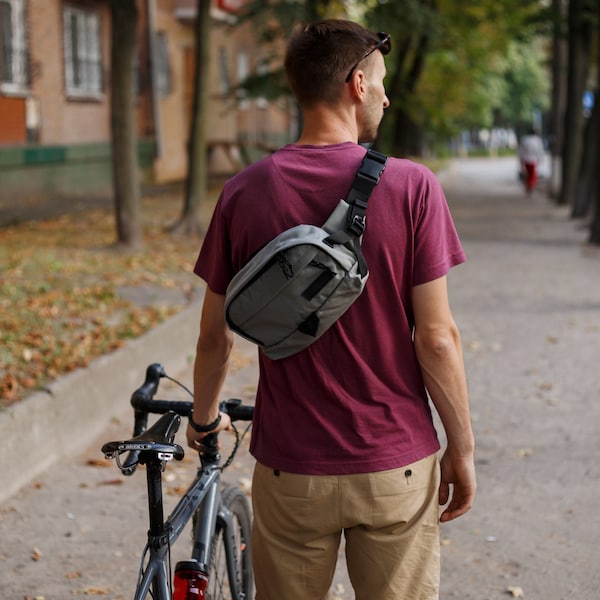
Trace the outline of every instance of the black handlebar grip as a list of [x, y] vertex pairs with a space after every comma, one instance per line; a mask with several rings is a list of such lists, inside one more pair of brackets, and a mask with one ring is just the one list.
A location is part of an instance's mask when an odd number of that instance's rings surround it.
[[164, 368], [161, 364], [157, 363], [147, 366], [145, 381], [132, 395], [131, 399], [131, 403], [134, 408], [141, 408], [140, 405], [147, 401], [152, 399], [156, 393], [161, 377], [166, 375]]
[[220, 411], [227, 413], [230, 417], [231, 421], [251, 421], [253, 418], [254, 406], [243, 405], [241, 399], [229, 399], [220, 403]]

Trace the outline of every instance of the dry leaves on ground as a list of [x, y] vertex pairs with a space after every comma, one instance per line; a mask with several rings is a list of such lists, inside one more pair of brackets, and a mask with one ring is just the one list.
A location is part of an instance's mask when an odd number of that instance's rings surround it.
[[119, 250], [114, 246], [115, 234], [114, 216], [110, 210], [96, 210], [39, 222], [28, 222], [2, 229], [0, 248], [0, 330], [2, 337], [0, 348], [0, 407], [15, 403], [35, 389], [42, 389], [60, 375], [87, 365], [95, 358], [119, 348], [126, 340], [140, 336], [158, 323], [181, 310], [198, 292], [202, 283], [192, 272], [200, 241], [169, 234], [167, 228], [179, 215], [181, 200], [178, 196], [165, 195], [144, 199], [144, 247], [138, 252]]

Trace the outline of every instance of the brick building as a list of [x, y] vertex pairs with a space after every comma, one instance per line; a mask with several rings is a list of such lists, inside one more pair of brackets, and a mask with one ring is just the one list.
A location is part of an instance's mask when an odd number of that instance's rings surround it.
[[[79, 193], [109, 193], [112, 185], [110, 159], [110, 64], [111, 20], [109, 0], [0, 0], [0, 193], [19, 198], [34, 194]], [[138, 58], [136, 66], [139, 161], [144, 182], [163, 183], [183, 180], [187, 172], [187, 145], [193, 87], [194, 33], [197, 0], [138, 0]], [[210, 12], [211, 60], [209, 74], [209, 173], [232, 173], [245, 161], [257, 158], [268, 149], [289, 141], [292, 127], [291, 108], [285, 100], [276, 103], [231, 96], [233, 87], [256, 68], [260, 52], [249, 24], [231, 29], [240, 0], [213, 0]]]

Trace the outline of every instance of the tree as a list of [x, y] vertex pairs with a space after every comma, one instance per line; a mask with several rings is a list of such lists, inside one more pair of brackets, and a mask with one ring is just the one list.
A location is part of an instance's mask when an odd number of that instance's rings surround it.
[[[598, 129], [595, 129], [592, 135], [596, 138], [595, 149], [595, 175], [593, 181], [593, 187], [590, 191], [590, 195], [592, 199], [592, 216], [590, 228], [589, 243], [596, 245], [600, 245], [600, 150], [597, 138], [597, 133]], [[600, 64], [596, 68], [597, 75], [596, 88], [593, 111], [590, 121], [597, 123], [596, 119], [600, 120]], [[596, 23], [596, 47], [600, 54], [600, 1], [597, 2]]]
[[[595, 188], [592, 197], [592, 216], [590, 228], [589, 243], [600, 246], [600, 153], [596, 145], [595, 168]], [[598, 94], [597, 92], [595, 101], [594, 110], [595, 113], [600, 113], [600, 108], [598, 100]]]
[[583, 145], [582, 156], [579, 168], [579, 173], [575, 185], [574, 196], [572, 201], [571, 218], [583, 218], [589, 215], [593, 202], [596, 187], [598, 183], [597, 158], [599, 151], [599, 138], [598, 133], [600, 130], [600, 110], [594, 108], [592, 114], [586, 121], [583, 138]]
[[392, 36], [392, 54], [387, 62], [389, 75], [386, 90], [391, 103], [385, 118], [390, 125], [384, 128], [384, 141], [393, 153], [399, 156], [418, 156], [422, 154], [423, 144], [423, 111], [417, 99], [417, 92], [426, 64], [427, 56], [439, 34], [439, 25], [436, 0], [411, 0], [401, 3], [378, 4], [366, 17], [372, 28], [380, 29], [383, 22], [395, 25], [386, 29]]
[[588, 75], [593, 37], [595, 15], [592, 11], [592, 4], [598, 0], [570, 0], [568, 14], [569, 31], [568, 44], [568, 67], [567, 100], [564, 129], [565, 134], [562, 152], [562, 183], [561, 192], [558, 198], [558, 203], [563, 205], [572, 204], [575, 198], [577, 179], [579, 174], [583, 149], [583, 142], [584, 120], [582, 106], [582, 100]]
[[188, 172], [186, 180], [183, 211], [179, 221], [173, 228], [175, 232], [190, 235], [200, 235], [202, 231], [201, 211], [202, 199], [206, 194], [208, 186], [208, 176], [206, 130], [208, 99], [210, 52], [210, 8], [211, 0], [197, 0], [197, 9], [195, 25], [195, 50], [194, 83], [192, 106], [191, 122], [188, 145]]
[[566, 81], [568, 48], [567, 49], [566, 14], [568, 0], [552, 0], [551, 16], [552, 30], [552, 84], [551, 103], [548, 134], [550, 142], [550, 150], [552, 163], [550, 188], [549, 192], [550, 196], [556, 198], [560, 192], [561, 162], [561, 157], [563, 145], [566, 97], [566, 91], [567, 85]]
[[134, 63], [136, 55], [136, 31], [138, 14], [135, 0], [111, 0], [112, 33], [111, 48], [111, 94], [110, 111], [113, 179], [118, 243], [131, 247], [138, 247], [142, 241], [140, 186], [138, 175], [134, 75]]
[[[538, 108], [543, 105], [544, 88], [540, 85], [543, 57], [540, 53], [527, 52], [527, 45], [537, 34], [543, 8], [539, 0], [404, 0], [396, 2], [291, 2], [287, 0], [273, 0], [267, 3], [256, 0], [250, 4], [247, 18], [252, 18], [262, 42], [270, 44], [275, 52], [279, 51], [293, 24], [317, 17], [350, 17], [364, 22], [374, 31], [386, 30], [392, 37], [392, 53], [385, 58], [388, 74], [385, 86], [392, 105], [386, 112], [378, 143], [388, 152], [398, 155], [420, 155], [434, 145], [436, 139], [447, 141], [462, 128], [492, 126], [497, 118], [508, 119], [508, 111], [504, 110], [509, 76], [513, 77], [511, 92], [519, 85], [518, 93], [526, 99], [521, 104], [521, 114], [534, 104]], [[270, 68], [248, 78], [243, 84], [248, 97], [259, 95], [272, 99], [287, 91], [283, 84], [280, 55], [277, 61], [265, 62]], [[505, 56], [511, 47], [521, 52], [514, 62], [506, 61]], [[527, 60], [526, 69], [517, 62], [524, 56]], [[511, 107], [513, 114], [518, 107]]]
[[[537, 0], [520, 1], [514, 0], [407, 0], [403, 2], [378, 3], [365, 17], [373, 30], [385, 23], [392, 36], [394, 50], [386, 61], [389, 76], [387, 85], [391, 106], [386, 112], [385, 141], [393, 153], [401, 155], [421, 155], [428, 139], [447, 137], [466, 126], [480, 127], [493, 125], [494, 112], [501, 108], [505, 84], [501, 80], [515, 67], [505, 59], [510, 47], [517, 48], [533, 40], [541, 7]], [[528, 97], [532, 91], [523, 89]]]

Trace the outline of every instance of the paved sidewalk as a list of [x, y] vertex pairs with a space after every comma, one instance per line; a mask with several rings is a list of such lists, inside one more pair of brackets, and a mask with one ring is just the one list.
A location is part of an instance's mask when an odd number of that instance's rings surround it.
[[[600, 450], [597, 361], [600, 342], [600, 251], [584, 246], [587, 232], [568, 219], [567, 210], [551, 205], [541, 194], [526, 199], [517, 180], [515, 159], [472, 159], [456, 161], [441, 175], [469, 260], [449, 275], [453, 310], [462, 332], [476, 434], [479, 491], [475, 506], [467, 516], [444, 526], [442, 599], [488, 600], [517, 597], [541, 600], [595, 600], [600, 583], [599, 527], [595, 509], [600, 490], [600, 468], [595, 458]], [[0, 413], [0, 448], [2, 452], [4, 500], [0, 503], [0, 595], [3, 600], [33, 599], [60, 600], [79, 595], [96, 595], [112, 600], [130, 598], [146, 531], [143, 475], [123, 479], [112, 463], [104, 463], [98, 448], [105, 441], [129, 436], [133, 420], [127, 403], [130, 392], [143, 380], [145, 364], [163, 361], [169, 373], [191, 386], [190, 360], [199, 316], [196, 305], [170, 323], [57, 385], [56, 390], [71, 398], [71, 414], [87, 414], [85, 420], [69, 421], [56, 417], [63, 399], [57, 392], [51, 401], [38, 402], [39, 412], [29, 430], [23, 416], [33, 415], [25, 402], [19, 430], [8, 413]], [[233, 372], [227, 383], [225, 394], [252, 398], [256, 373], [253, 347], [240, 341], [236, 346]], [[188, 456], [183, 464], [170, 466], [166, 474], [167, 508], [173, 504], [195, 467]], [[252, 465], [245, 441], [238, 459], [224, 477], [247, 488]], [[342, 600], [353, 599], [342, 562], [333, 585], [333, 596]], [[43, 420], [52, 418], [52, 435], [47, 435]], [[25, 449], [33, 455], [18, 462]], [[167, 385], [165, 394], [179, 392]]]
[[600, 468], [597, 459], [600, 449], [600, 415], [598, 365], [600, 342], [600, 250], [586, 247], [587, 231], [568, 219], [568, 210], [550, 205], [541, 194], [526, 198], [516, 180], [516, 169], [510, 159], [458, 161], [442, 176], [469, 260], [449, 276], [455, 316], [462, 330], [476, 436], [479, 492], [475, 506], [466, 517], [444, 527], [442, 598], [483, 600], [509, 596], [541, 600], [593, 600], [599, 596], [600, 531], [596, 502], [600, 494]]

